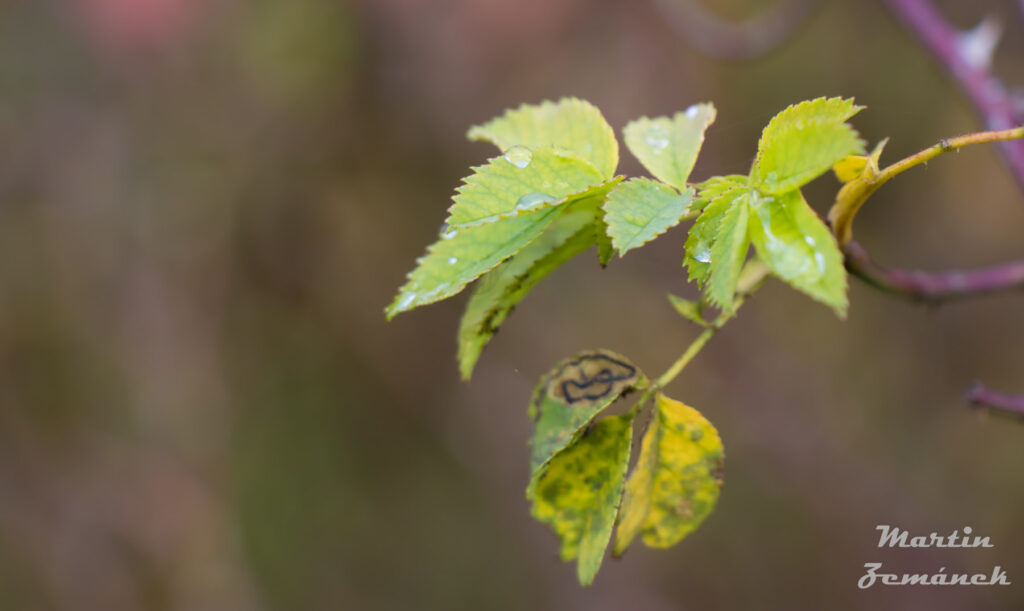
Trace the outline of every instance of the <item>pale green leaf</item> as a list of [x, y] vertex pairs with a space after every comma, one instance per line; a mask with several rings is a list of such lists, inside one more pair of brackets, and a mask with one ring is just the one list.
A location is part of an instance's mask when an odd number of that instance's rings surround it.
[[541, 379], [534, 393], [529, 411], [531, 419], [535, 419], [535, 430], [531, 443], [531, 473], [536, 477], [550, 458], [575, 440], [593, 419], [626, 391], [647, 385], [641, 370], [624, 357], [609, 350], [594, 350], [582, 352], [561, 362]]
[[750, 236], [760, 258], [774, 274], [791, 285], [833, 308], [840, 317], [844, 317], [848, 306], [847, 291], [847, 277], [841, 253], [833, 235], [818, 216], [807, 204], [797, 189], [779, 196], [764, 196], [752, 195], [752, 217], [750, 223]]
[[575, 442], [557, 454], [539, 477], [531, 497], [533, 516], [540, 521], [549, 524], [561, 539], [561, 558], [565, 561], [577, 559], [577, 576], [582, 585], [590, 585], [599, 569], [609, 542], [620, 502], [631, 449], [633, 413], [606, 418], [594, 424]]
[[680, 402], [668, 398], [658, 393], [654, 417], [642, 440], [638, 461], [626, 484], [619, 517], [613, 556], [620, 556], [639, 534], [647, 546], [658, 548], [670, 547], [695, 530], [713, 509], [719, 496], [722, 480], [724, 457], [722, 442], [715, 428], [696, 410]]
[[624, 129], [624, 139], [628, 148], [652, 175], [682, 191], [687, 188], [687, 181], [703, 144], [705, 131], [715, 120], [716, 112], [712, 103], [695, 104], [672, 117], [660, 117], [652, 119], [644, 117], [629, 123]]
[[473, 168], [473, 172], [456, 191], [446, 224], [450, 230], [493, 222], [545, 207], [563, 203], [569, 195], [581, 192], [602, 182], [602, 177], [590, 163], [565, 152], [549, 148], [530, 149], [519, 146], [509, 149], [504, 155], [491, 159], [486, 165]]
[[739, 175], [725, 175], [712, 177], [705, 181], [696, 185], [697, 193], [692, 208], [692, 212], [700, 212], [712, 201], [731, 188], [748, 185], [749, 176]]
[[515, 146], [524, 146], [528, 148], [552, 147], [565, 150], [591, 163], [605, 179], [611, 178], [618, 166], [618, 145], [614, 132], [596, 107], [585, 101], [574, 98], [563, 98], [557, 102], [545, 101], [536, 105], [523, 105], [482, 125], [472, 127], [466, 136], [472, 140], [489, 141], [505, 151]]
[[733, 186], [719, 194], [707, 205], [690, 230], [685, 246], [684, 265], [689, 271], [689, 279], [702, 285], [707, 279], [712, 267], [713, 248], [726, 212], [731, 208], [733, 201], [749, 192], [746, 186]]
[[710, 324], [703, 318], [703, 312], [704, 306], [702, 301], [698, 300], [688, 300], [669, 293], [668, 297], [670, 302], [677, 312], [685, 318], [701, 326], [707, 327]]
[[707, 292], [710, 302], [725, 312], [732, 312], [736, 287], [750, 244], [748, 233], [749, 208], [748, 201], [751, 193], [745, 192], [733, 200], [728, 210], [723, 214], [721, 222], [716, 232], [712, 246], [709, 278]]
[[417, 267], [409, 274], [407, 282], [400, 290], [394, 301], [385, 309], [389, 320], [401, 312], [444, 299], [458, 293], [470, 282], [487, 272], [537, 238], [562, 210], [553, 206], [533, 211], [498, 222], [445, 231], [440, 240], [429, 247], [426, 255], [417, 260]]
[[586, 196], [568, 205], [564, 210], [538, 238], [481, 279], [468, 303], [460, 325], [458, 347], [458, 357], [462, 379], [469, 379], [480, 353], [513, 309], [539, 281], [575, 255], [593, 246], [597, 242], [601, 212], [600, 206], [606, 193], [618, 180], [614, 180], [599, 187], [591, 188]]
[[820, 98], [788, 107], [772, 119], [762, 133], [751, 177], [758, 189], [771, 194], [779, 194], [801, 186], [826, 172], [835, 164], [848, 155], [863, 154], [865, 145], [856, 132], [845, 121], [862, 108], [854, 105], [852, 99]]
[[604, 204], [605, 220], [612, 243], [621, 256], [631, 249], [641, 246], [679, 223], [688, 212], [694, 192], [690, 187], [680, 193], [670, 186], [645, 178], [634, 178], [618, 185], [609, 194]]

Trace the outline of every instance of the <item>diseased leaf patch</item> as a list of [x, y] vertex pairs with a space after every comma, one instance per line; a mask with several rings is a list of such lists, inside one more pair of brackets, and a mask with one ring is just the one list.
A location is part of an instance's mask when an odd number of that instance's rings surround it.
[[650, 425], [643, 437], [638, 461], [626, 484], [619, 517], [613, 555], [620, 556], [638, 535], [647, 546], [658, 548], [671, 547], [698, 527], [715, 506], [722, 486], [724, 453], [721, 440], [715, 428], [697, 410], [658, 393], [656, 400], [655, 412]]
[[536, 519], [550, 525], [561, 539], [561, 557], [563, 561], [577, 560], [577, 575], [581, 584], [590, 585], [598, 571], [610, 539], [621, 496], [630, 454], [634, 414], [606, 418], [592, 425], [576, 442], [557, 453], [538, 476], [530, 497], [532, 501], [532, 513]]
[[646, 385], [646, 379], [641, 371], [626, 358], [607, 349], [582, 352], [560, 363], [541, 379], [534, 392], [529, 414], [536, 423], [532, 441], [531, 472], [536, 477], [541, 467], [556, 453], [576, 440], [584, 427], [625, 392]]

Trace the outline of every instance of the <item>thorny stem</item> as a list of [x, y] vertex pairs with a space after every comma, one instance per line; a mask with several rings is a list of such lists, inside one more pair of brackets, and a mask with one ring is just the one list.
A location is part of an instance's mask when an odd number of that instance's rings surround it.
[[[928, 0], [885, 0], [890, 8], [921, 41], [956, 81], [967, 95], [989, 130], [1002, 130], [1021, 123], [1020, 113], [1015, 109], [1012, 97], [1005, 87], [990, 71], [991, 50], [998, 38], [998, 32], [991, 33], [978, 32], [961, 33], [954, 28]], [[1002, 145], [1002, 151], [1020, 187], [1024, 191], [1024, 142], [1007, 142]], [[982, 35], [991, 37], [989, 49], [979, 57], [966, 51], [966, 41], [972, 36], [976, 37]]]

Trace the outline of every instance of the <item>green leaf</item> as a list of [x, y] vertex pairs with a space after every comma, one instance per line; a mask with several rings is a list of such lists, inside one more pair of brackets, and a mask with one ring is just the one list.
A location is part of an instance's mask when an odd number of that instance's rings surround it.
[[763, 131], [752, 173], [752, 178], [758, 189], [771, 194], [780, 194], [803, 185], [829, 170], [835, 164], [849, 155], [864, 154], [864, 144], [856, 132], [844, 121], [863, 108], [854, 105], [852, 99], [820, 98], [789, 107], [774, 117]]
[[668, 297], [670, 302], [677, 312], [685, 318], [701, 326], [706, 327], [711, 325], [703, 318], [703, 312], [704, 306], [702, 301], [694, 301], [685, 299], [669, 293]]
[[735, 186], [722, 192], [707, 205], [690, 230], [685, 246], [684, 265], [689, 269], [689, 279], [701, 285], [707, 280], [712, 267], [714, 245], [726, 214], [730, 209], [734, 201], [749, 192], [746, 186]]
[[795, 190], [778, 196], [764, 196], [752, 195], [752, 216], [750, 224], [750, 236], [760, 258], [777, 276], [799, 290], [832, 307], [841, 318], [845, 317], [848, 304], [847, 293], [847, 278], [841, 253], [833, 235], [819, 217], [806, 203], [799, 191]]
[[604, 205], [605, 219], [613, 246], [619, 253], [620, 257], [630, 250], [641, 246], [679, 223], [688, 212], [694, 193], [691, 187], [680, 193], [670, 186], [645, 178], [634, 178], [620, 184], [610, 192]]
[[458, 347], [458, 357], [462, 378], [468, 380], [481, 352], [513, 309], [538, 282], [567, 260], [594, 245], [597, 241], [601, 211], [600, 206], [606, 194], [619, 179], [588, 190], [588, 195], [568, 205], [564, 210], [538, 238], [481, 279], [468, 303], [460, 325]]
[[556, 455], [539, 478], [532, 497], [532, 513], [535, 518], [550, 525], [561, 539], [561, 558], [566, 562], [578, 557], [577, 574], [581, 585], [590, 585], [599, 569], [610, 539], [623, 489], [623, 484], [631, 450], [633, 413], [606, 418], [596, 423], [579, 439]]
[[715, 121], [716, 111], [711, 103], [691, 105], [686, 111], [675, 114], [672, 118], [662, 117], [651, 119], [644, 117], [629, 123], [624, 129], [624, 139], [628, 148], [652, 175], [682, 191], [687, 188], [687, 182], [703, 143], [705, 131]]
[[613, 551], [614, 556], [620, 556], [639, 534], [648, 547], [665, 548], [674, 545], [697, 528], [715, 506], [721, 489], [724, 454], [721, 440], [715, 428], [696, 410], [680, 402], [667, 398], [659, 393], [656, 399], [656, 409], [650, 425], [643, 437], [638, 461], [626, 484]]
[[515, 146], [524, 146], [528, 148], [552, 147], [566, 150], [592, 164], [605, 179], [612, 178], [618, 164], [618, 145], [614, 132], [596, 107], [585, 101], [574, 98], [564, 98], [556, 102], [545, 101], [537, 105], [524, 105], [482, 125], [472, 127], [466, 136], [471, 140], [489, 141], [505, 151]]
[[558, 207], [549, 207], [522, 214], [504, 221], [446, 231], [440, 240], [429, 247], [426, 255], [417, 260], [417, 267], [409, 274], [407, 282], [400, 290], [394, 301], [385, 309], [389, 320], [399, 313], [444, 299], [460, 292], [468, 283], [487, 272], [537, 238], [562, 210]]
[[590, 186], [602, 183], [602, 177], [591, 164], [568, 153], [550, 148], [529, 149], [518, 146], [510, 149], [503, 155], [492, 159], [484, 166], [477, 167], [458, 189], [446, 223], [449, 229], [489, 223], [541, 208], [564, 203], [568, 196], [587, 190]]
[[707, 292], [710, 302], [725, 312], [733, 312], [735, 290], [750, 244], [748, 233], [749, 208], [748, 201], [751, 193], [745, 192], [733, 199], [729, 208], [723, 215], [712, 245], [709, 279]]
[[542, 377], [534, 392], [529, 414], [535, 421], [535, 430], [531, 444], [531, 470], [534, 480], [543, 471], [542, 467], [558, 452], [572, 443], [599, 413], [627, 391], [646, 385], [646, 380], [640, 370], [626, 358], [609, 350], [584, 351], [563, 361]]
[[750, 177], [742, 175], [726, 175], [712, 177], [705, 181], [696, 185], [698, 192], [693, 205], [693, 211], [701, 211], [712, 201], [730, 189], [736, 187], [747, 186]]

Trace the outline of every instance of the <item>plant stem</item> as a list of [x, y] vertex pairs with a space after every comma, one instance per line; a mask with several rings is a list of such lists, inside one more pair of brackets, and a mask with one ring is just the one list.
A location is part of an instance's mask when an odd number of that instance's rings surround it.
[[973, 407], [986, 408], [996, 410], [1020, 417], [1024, 417], [1024, 395], [1011, 395], [992, 390], [979, 383], [975, 383], [968, 391], [966, 399]]
[[864, 248], [854, 240], [843, 246], [845, 262], [848, 271], [868, 284], [885, 292], [917, 301], [935, 303], [955, 298], [975, 297], [1003, 291], [1024, 289], [1024, 261], [1017, 261], [990, 267], [971, 270], [950, 270], [939, 272], [929, 272], [887, 268], [873, 261]]
[[747, 264], [742, 273], [737, 288], [737, 292], [734, 306], [731, 311], [723, 312], [696, 338], [692, 342], [680, 356], [654, 383], [645, 393], [638, 404], [642, 405], [652, 393], [663, 388], [673, 381], [703, 348], [707, 343], [736, 313], [750, 295], [759, 288], [769, 271], [766, 265], [757, 259], [753, 259]]
[[[975, 36], [979, 33], [963, 33], [956, 30], [928, 0], [885, 0], [890, 8], [919, 39], [956, 81], [967, 95], [989, 130], [1002, 130], [1021, 123], [1020, 113], [1015, 110], [1012, 98], [1003, 83], [991, 73], [991, 58], [973, 59], [964, 51], [964, 36]], [[1002, 145], [1004, 156], [1020, 187], [1024, 190], [1024, 142], [1007, 142]]]
[[974, 133], [942, 140], [934, 145], [899, 161], [881, 170], [876, 170], [870, 163], [861, 176], [848, 183], [841, 189], [829, 214], [829, 218], [834, 234], [842, 247], [848, 244], [853, 238], [852, 226], [855, 216], [866, 201], [877, 189], [900, 173], [922, 164], [944, 153], [956, 150], [971, 145], [1020, 139], [1024, 138], [1024, 126], [1011, 129]]

